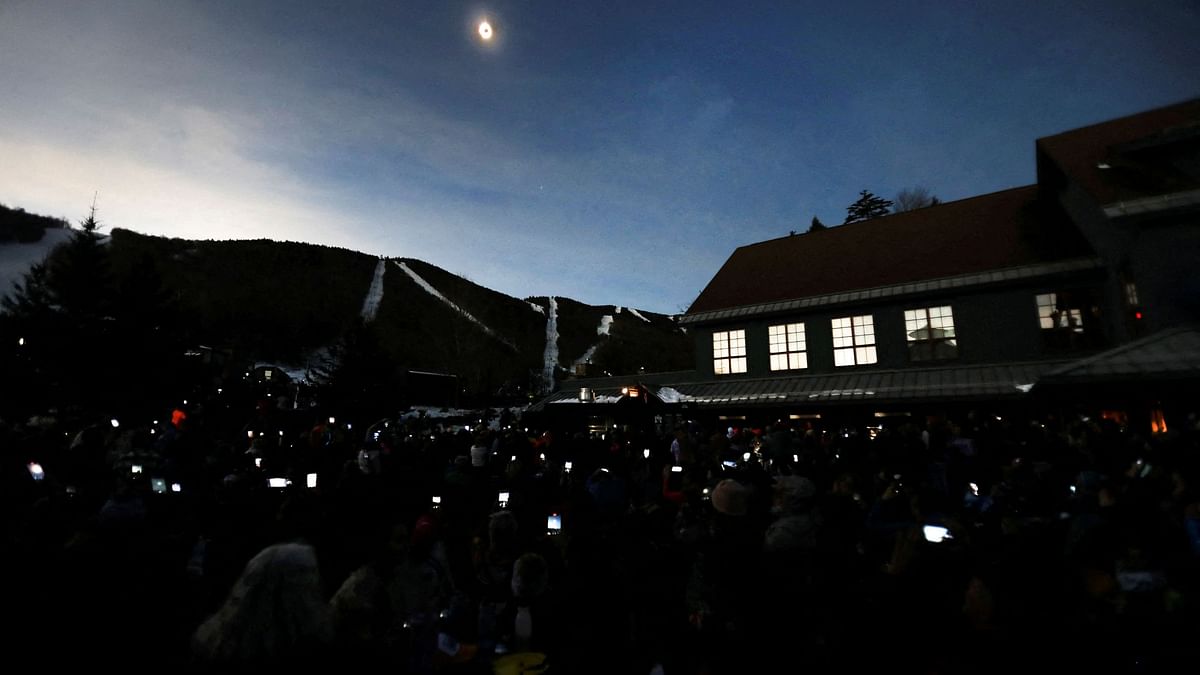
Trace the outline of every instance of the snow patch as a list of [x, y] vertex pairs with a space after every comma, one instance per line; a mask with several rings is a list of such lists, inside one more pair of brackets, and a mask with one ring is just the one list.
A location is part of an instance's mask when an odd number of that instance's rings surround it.
[[[582, 355], [573, 362], [573, 367], [590, 362], [597, 349], [601, 346], [602, 342], [597, 342], [589, 347]], [[596, 330], [597, 335], [610, 336], [610, 329], [614, 319], [612, 315], [603, 315]]]
[[255, 368], [262, 366], [271, 366], [283, 371], [295, 382], [315, 384], [323, 373], [327, 374], [332, 372], [338, 365], [338, 360], [335, 354], [335, 350], [328, 345], [314, 350], [304, 359], [304, 365], [271, 363], [264, 362], [255, 364]]
[[7, 243], [0, 246], [0, 297], [9, 294], [13, 289], [14, 284], [23, 281], [24, 276], [34, 264], [41, 263], [54, 248], [70, 239], [75, 231], [69, 228], [49, 228], [44, 231], [42, 239], [31, 243]]
[[544, 315], [546, 310], [541, 306], [535, 303], [530, 302], [526, 301], [531, 308], [533, 310]]
[[448, 418], [457, 418], [475, 416], [477, 415], [476, 411], [466, 409], [444, 408], [429, 406], [412, 406], [410, 410], [401, 415], [398, 419], [405, 420], [415, 419], [422, 416], [421, 413], [424, 413], [424, 417], [437, 419]]
[[619, 315], [622, 311], [623, 307], [621, 306], [616, 306], [615, 309], [614, 313]]
[[650, 320], [645, 317], [636, 309], [631, 307], [629, 310], [631, 314], [632, 314], [643, 321], [647, 323], [651, 323]]
[[[432, 419], [459, 418], [471, 417], [478, 418], [486, 411], [490, 414], [493, 410], [501, 410], [500, 408], [492, 409], [470, 409], [448, 408], [433, 406], [411, 406], [409, 410], [399, 416], [399, 420], [412, 420], [421, 417], [423, 412], [425, 418]], [[507, 407], [507, 410], [513, 415], [518, 417], [525, 411], [528, 406]], [[489, 428], [495, 430], [499, 429], [498, 418], [493, 418], [489, 423]]]
[[386, 267], [384, 259], [380, 259], [376, 267], [373, 278], [362, 307], [361, 314], [364, 321], [369, 322], [374, 320], [383, 296], [384, 288], [383, 283]]
[[657, 395], [664, 403], [678, 403], [689, 399], [688, 397], [672, 387], [663, 387], [658, 390]]
[[401, 261], [394, 261], [397, 266], [404, 271], [407, 275], [427, 292], [440, 300], [452, 309], [473, 323], [488, 335], [516, 350], [515, 344], [503, 337], [445, 296]]
[[600, 345], [600, 343], [596, 343], [591, 346], [577, 359], [573, 362], [573, 366], [577, 366], [589, 362]]
[[[591, 402], [605, 404], [611, 404], [619, 402], [623, 398], [619, 396], [597, 395]], [[559, 400], [551, 401], [550, 404], [575, 404], [583, 402], [579, 398], [575, 397], [576, 398], [568, 398]]]
[[553, 391], [555, 370], [557, 366], [559, 352], [557, 342], [559, 335], [557, 328], [557, 302], [555, 297], [549, 296], [549, 310], [546, 327], [546, 342], [544, 356], [544, 366], [543, 375], [546, 392]]

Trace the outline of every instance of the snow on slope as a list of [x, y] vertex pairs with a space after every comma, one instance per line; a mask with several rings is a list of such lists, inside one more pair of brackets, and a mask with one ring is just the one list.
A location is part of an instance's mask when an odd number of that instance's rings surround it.
[[630, 307], [629, 309], [630, 313], [643, 321], [647, 323], [651, 323], [650, 320], [645, 317], [641, 314], [634, 308]]
[[369, 322], [375, 319], [380, 303], [383, 297], [384, 288], [383, 283], [386, 266], [384, 259], [380, 259], [375, 270], [374, 276], [364, 301], [361, 313], [363, 320]]
[[526, 301], [531, 308], [533, 310], [544, 315], [545, 313], [545, 309], [539, 305], [531, 302]]
[[544, 355], [544, 369], [543, 373], [544, 383], [547, 392], [552, 391], [554, 386], [554, 376], [558, 360], [558, 348], [557, 341], [559, 336], [557, 328], [557, 301], [552, 295], [549, 299], [549, 310], [546, 327], [546, 343]]
[[0, 297], [9, 294], [13, 289], [13, 284], [22, 281], [25, 274], [33, 265], [42, 262], [55, 247], [69, 239], [75, 231], [68, 228], [50, 228], [45, 230], [42, 240], [31, 243], [12, 243], [0, 244]]
[[393, 261], [401, 269], [420, 286], [427, 292], [440, 300], [452, 309], [476, 325], [488, 335], [516, 350], [515, 344], [503, 337], [480, 321], [468, 312], [446, 297], [401, 261]]
[[[596, 330], [597, 335], [610, 335], [610, 329], [614, 319], [613, 315], [603, 315]], [[589, 362], [602, 342], [597, 342], [589, 347], [584, 354], [573, 362], [573, 366], [577, 366], [581, 364]]]
[[578, 358], [573, 363], [573, 367], [589, 362], [600, 345], [600, 342], [592, 345]]

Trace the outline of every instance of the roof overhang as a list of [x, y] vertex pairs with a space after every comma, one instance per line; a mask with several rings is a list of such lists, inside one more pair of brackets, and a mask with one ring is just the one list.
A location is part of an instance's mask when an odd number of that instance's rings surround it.
[[1174, 210], [1200, 206], [1200, 189], [1197, 189], [1125, 201], [1121, 201], [1105, 205], [1103, 209], [1106, 216], [1111, 219], [1161, 213]]
[[682, 325], [693, 325], [716, 321], [775, 315], [817, 308], [920, 295], [933, 292], [987, 286], [1102, 268], [1104, 264], [1100, 258], [1086, 257], [1033, 265], [1006, 268], [988, 271], [830, 294], [812, 296], [782, 301], [741, 306], [683, 315], [677, 321]]
[[[1059, 360], [1007, 364], [967, 365], [870, 371], [862, 370], [783, 377], [683, 382], [646, 385], [657, 400], [667, 405], [684, 404], [706, 407], [805, 406], [847, 403], [878, 403], [988, 399], [1018, 399], [1029, 393], [1039, 376], [1068, 362]], [[597, 387], [592, 392], [598, 401], [594, 403], [583, 402], [577, 389], [557, 392], [533, 407], [538, 410], [558, 408], [573, 404], [610, 406], [625, 400], [619, 396], [619, 388]]]
[[1163, 330], [1140, 339], [1068, 364], [1047, 373], [1038, 381], [1038, 389], [1067, 385], [1090, 385], [1095, 383], [1200, 381], [1200, 326], [1182, 326]]

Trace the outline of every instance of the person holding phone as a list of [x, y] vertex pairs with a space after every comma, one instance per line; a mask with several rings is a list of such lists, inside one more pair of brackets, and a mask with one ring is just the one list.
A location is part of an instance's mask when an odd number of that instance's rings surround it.
[[677, 504], [682, 504], [687, 500], [683, 488], [683, 477], [684, 479], [683, 467], [676, 465], [671, 466], [665, 466], [663, 469], [663, 483], [662, 492], [663, 498], [670, 502]]

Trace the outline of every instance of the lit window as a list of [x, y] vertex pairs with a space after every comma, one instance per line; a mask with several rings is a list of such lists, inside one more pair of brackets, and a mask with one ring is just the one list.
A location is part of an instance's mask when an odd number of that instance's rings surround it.
[[904, 314], [906, 330], [906, 336], [910, 357], [913, 361], [953, 358], [957, 357], [957, 344], [952, 312], [950, 305], [911, 310], [906, 310]]
[[1069, 329], [1076, 333], [1084, 333], [1082, 309], [1060, 306], [1057, 293], [1037, 294], [1036, 299], [1040, 327], [1044, 330]]
[[713, 337], [713, 361], [714, 373], [718, 375], [747, 372], [747, 367], [744, 330], [714, 332]]
[[877, 357], [873, 324], [873, 318], [870, 314], [851, 317], [836, 318], [831, 321], [835, 362], [835, 366], [846, 366], [872, 364], [877, 362]]
[[768, 330], [769, 336], [770, 368], [773, 371], [803, 369], [807, 368], [806, 340], [804, 323], [793, 323], [791, 324], [770, 326]]

